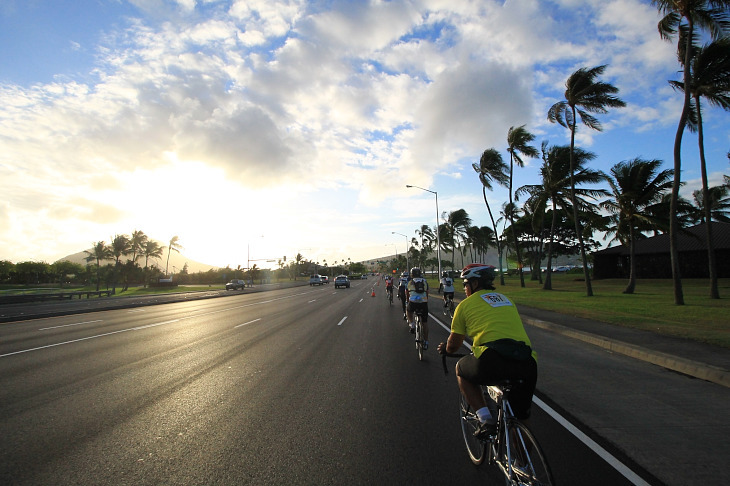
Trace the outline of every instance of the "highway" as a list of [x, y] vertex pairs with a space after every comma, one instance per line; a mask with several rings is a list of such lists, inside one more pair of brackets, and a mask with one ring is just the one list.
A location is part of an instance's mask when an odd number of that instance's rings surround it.
[[[420, 363], [396, 301], [391, 308], [378, 287], [371, 298], [372, 280], [353, 281], [351, 289], [301, 287], [211, 299], [5, 323], [0, 328], [0, 485], [72, 484], [117, 485], [364, 484], [473, 484], [498, 479], [488, 467], [473, 467], [465, 452], [457, 415], [458, 391], [453, 373], [445, 377], [435, 348], [448, 332], [431, 318], [431, 348]], [[531, 425], [546, 452], [558, 484], [620, 485], [641, 483], [629, 458], [619, 457], [610, 465], [540, 407], [535, 405]], [[546, 385], [554, 379], [555, 369], [579, 390], [594, 384], [580, 364], [571, 364], [565, 354], [566, 339], [538, 329], [528, 329], [540, 356], [539, 404], [551, 404], [551, 398], [541, 387], [544, 366]], [[596, 353], [592, 359], [615, 359], [586, 345], [580, 353]], [[570, 403], [559, 403], [555, 409], [570, 409]], [[638, 470], [651, 485], [657, 481]]]

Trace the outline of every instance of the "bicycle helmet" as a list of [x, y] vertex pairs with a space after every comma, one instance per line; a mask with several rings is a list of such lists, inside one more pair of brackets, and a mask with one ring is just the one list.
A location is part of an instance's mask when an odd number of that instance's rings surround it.
[[450, 275], [447, 274], [449, 273], [445, 271], [443, 272], [442, 273], [442, 277], [446, 278]]
[[486, 287], [491, 286], [496, 274], [494, 266], [476, 263], [468, 265], [462, 270], [460, 277], [466, 281], [473, 279], [479, 279], [481, 287]]
[[420, 268], [416, 267], [413, 267], [410, 272], [412, 277], [414, 278], [418, 278], [421, 277], [421, 272]]
[[401, 275], [401, 277], [403, 277], [408, 278], [409, 276], [409, 272], [407, 271], [403, 271]]

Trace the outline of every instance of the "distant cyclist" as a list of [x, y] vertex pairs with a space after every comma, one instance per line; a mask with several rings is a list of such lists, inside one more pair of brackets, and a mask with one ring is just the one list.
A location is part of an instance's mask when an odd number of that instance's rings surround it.
[[398, 297], [401, 302], [403, 313], [403, 319], [407, 320], [406, 306], [407, 302], [406, 295], [406, 290], [408, 283], [410, 279], [407, 271], [402, 272], [402, 273], [398, 283]]
[[453, 300], [455, 291], [453, 279], [450, 277], [448, 272], [443, 272], [440, 282], [443, 289], [444, 308], [446, 308], [448, 304], [449, 298]]
[[451, 332], [446, 343], [438, 344], [439, 353], [457, 353], [468, 335], [472, 340], [472, 353], [460, 359], [455, 367], [459, 387], [470, 406], [474, 408], [481, 423], [475, 435], [479, 437], [494, 433], [496, 417], [492, 417], [479, 385], [491, 385], [506, 379], [513, 381], [521, 380], [521, 384], [513, 383], [510, 400], [515, 417], [523, 421], [529, 418], [532, 399], [537, 379], [537, 358], [516, 307], [504, 294], [494, 292], [493, 281], [495, 277], [495, 267], [487, 265], [474, 263], [465, 267], [461, 273], [466, 297], [457, 307], [451, 323]]
[[390, 296], [390, 300], [392, 300], [393, 288], [393, 277], [389, 275], [386, 275], [385, 280], [386, 293], [386, 297]]
[[407, 297], [408, 301], [407, 310], [407, 314], [410, 332], [415, 333], [414, 312], [418, 312], [423, 316], [422, 320], [423, 334], [423, 350], [428, 349], [428, 328], [427, 324], [428, 310], [428, 285], [425, 278], [422, 277], [420, 268], [414, 267], [410, 271], [411, 279], [407, 286]]

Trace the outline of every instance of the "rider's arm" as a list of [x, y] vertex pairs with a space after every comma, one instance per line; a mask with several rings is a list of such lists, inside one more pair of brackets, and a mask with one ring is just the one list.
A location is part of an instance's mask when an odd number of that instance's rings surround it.
[[446, 347], [446, 353], [454, 353], [458, 352], [462, 345], [464, 341], [465, 337], [464, 335], [451, 332], [447, 340]]

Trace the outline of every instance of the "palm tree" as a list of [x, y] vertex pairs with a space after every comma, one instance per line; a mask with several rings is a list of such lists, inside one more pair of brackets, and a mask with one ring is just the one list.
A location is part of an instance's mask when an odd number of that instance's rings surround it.
[[587, 262], [585, 247], [578, 212], [578, 207], [575, 197], [575, 162], [574, 158], [575, 148], [575, 136], [578, 116], [584, 125], [594, 130], [601, 131], [602, 127], [600, 123], [591, 113], [606, 114], [608, 107], [622, 107], [626, 104], [614, 95], [619, 90], [609, 83], [596, 81], [597, 77], [604, 73], [606, 65], [589, 68], [581, 68], [572, 74], [566, 82], [565, 100], [556, 103], [549, 109], [547, 117], [550, 122], [557, 123], [570, 130], [570, 182], [574, 221], [578, 238], [584, 273], [587, 297], [593, 295]]
[[132, 261], [136, 262], [137, 258], [143, 255], [144, 247], [148, 240], [148, 236], [144, 232], [140, 230], [133, 230], [130, 241], [132, 256]]
[[[726, 110], [730, 109], [730, 39], [722, 39], [700, 47], [693, 47], [688, 85], [692, 100], [690, 105], [693, 109], [691, 114], [688, 118], [688, 127], [693, 131], [697, 131], [701, 169], [702, 189], [702, 199], [710, 201], [709, 189], [704, 147], [704, 137], [700, 99], [705, 98], [710, 104]], [[710, 283], [710, 298], [719, 299], [719, 294], [716, 261], [713, 242], [712, 225], [706, 224], [706, 233]], [[711, 221], [710, 205], [703, 205], [705, 213], [701, 220]], [[673, 81], [669, 83], [677, 90], [683, 91], [686, 84]]]
[[100, 270], [100, 261], [111, 259], [112, 257], [111, 251], [104, 241], [99, 241], [94, 244], [91, 250], [87, 250], [83, 251], [88, 255], [84, 259], [88, 262], [96, 260], [96, 291], [99, 291], [100, 285], [100, 280], [99, 276]]
[[169, 261], [171, 252], [174, 251], [179, 253], [183, 248], [179, 241], [179, 237], [176, 235], [171, 238], [168, 245], [168, 255], [166, 265], [165, 276], [169, 275], [168, 271], [169, 267]]
[[507, 171], [507, 166], [504, 162], [500, 153], [495, 148], [491, 148], [484, 151], [481, 156], [479, 164], [472, 164], [473, 169], [478, 173], [482, 186], [483, 198], [489, 214], [492, 223], [493, 235], [495, 239], [495, 243], [498, 253], [500, 284], [504, 287], [504, 274], [502, 270], [502, 251], [500, 238], [498, 237], [496, 224], [489, 204], [486, 195], [486, 189], [492, 190], [492, 181], [496, 182], [501, 185], [508, 187], [509, 183], [509, 177]]
[[[693, 207], [695, 210], [693, 218], [695, 222], [703, 223], [711, 221], [730, 222], [730, 187], [726, 185], [721, 185], [708, 188], [708, 197], [704, 198], [703, 191], [699, 190], [693, 191], [693, 196], [695, 203]], [[707, 205], [704, 201], [708, 201]]]
[[[461, 253], [462, 245], [466, 239], [466, 231], [469, 226], [471, 226], [471, 219], [468, 214], [464, 209], [460, 209], [449, 212], [446, 218], [446, 224], [449, 229], [450, 242], [453, 254], [457, 247]], [[462, 268], [463, 266], [463, 252], [462, 255]]]
[[147, 282], [147, 274], [148, 264], [149, 258], [157, 259], [162, 257], [164, 246], [160, 246], [158, 242], [151, 240], [147, 240], [143, 245], [142, 249], [142, 253], [145, 258], [145, 264], [144, 268], [145, 282], [144, 284], [146, 288]]
[[[652, 0], [652, 2], [664, 16], [658, 23], [658, 30], [661, 38], [668, 41], [678, 34], [678, 55], [683, 56], [683, 77], [682, 86], [688, 86], [691, 82], [691, 61], [694, 49], [692, 44], [695, 34], [695, 26], [708, 31], [713, 39], [717, 40], [724, 36], [730, 24], [728, 11], [730, 0]], [[691, 113], [691, 89], [684, 89], [684, 102], [675, 137], [673, 154], [674, 164], [673, 168], [674, 176], [670, 204], [670, 254], [674, 287], [675, 305], [684, 305], [684, 301], [679, 266], [679, 257], [677, 245], [677, 236], [679, 232], [679, 222], [677, 216], [679, 208], [679, 192], [681, 184], [681, 145], [683, 133]]]
[[659, 160], [645, 160], [637, 158], [632, 160], [620, 162], [611, 168], [611, 176], [607, 179], [613, 194], [613, 198], [603, 202], [601, 206], [617, 217], [616, 231], [622, 241], [629, 244], [630, 264], [630, 271], [629, 282], [623, 293], [628, 294], [633, 294], [636, 286], [636, 275], [635, 242], [643, 230], [659, 226], [661, 222], [655, 219], [650, 211], [645, 211], [662, 202], [663, 195], [672, 187], [672, 169], [658, 171], [663, 162]]
[[422, 259], [421, 266], [425, 266], [425, 259], [428, 253], [431, 251], [433, 243], [436, 239], [435, 235], [432, 228], [428, 225], [423, 224], [420, 228], [415, 230], [416, 235], [420, 237], [420, 247], [422, 251]]
[[[517, 198], [526, 192], [529, 196], [527, 203], [541, 211], [545, 211], [549, 201], [552, 210], [548, 244], [546, 277], [542, 288], [546, 290], [552, 290], [551, 282], [553, 247], [559, 210], [564, 211], [569, 218], [574, 217], [571, 187], [571, 162], [569, 146], [554, 146], [549, 148], [543, 143], [543, 163], [540, 169], [541, 184], [521, 186], [516, 192]], [[600, 189], [589, 189], [581, 186], [602, 182], [605, 178], [605, 174], [586, 167], [587, 163], [596, 158], [595, 154], [576, 147], [573, 152], [574, 168], [573, 177], [576, 187], [574, 193], [576, 203], [585, 210], [590, 210], [591, 205], [587, 200], [608, 195], [607, 191]]]
[[131, 253], [131, 246], [130, 239], [125, 235], [115, 235], [110, 244], [110, 250], [115, 262], [112, 294], [115, 294], [118, 275], [118, 270], [120, 266], [120, 260], [122, 256], [125, 256]]
[[[509, 128], [507, 137], [508, 147], [507, 151], [510, 155], [509, 178], [509, 202], [513, 205], [513, 170], [515, 162], [520, 167], [524, 167], [524, 162], [521, 156], [533, 158], [539, 157], [537, 149], [529, 144], [534, 140], [535, 136], [527, 131], [525, 125], [515, 128], [514, 126]], [[525, 287], [524, 276], [522, 268], [523, 267], [520, 248], [517, 239], [514, 220], [510, 218], [510, 223], [512, 228], [513, 244], [514, 242], [518, 263], [518, 268], [521, 287]]]

